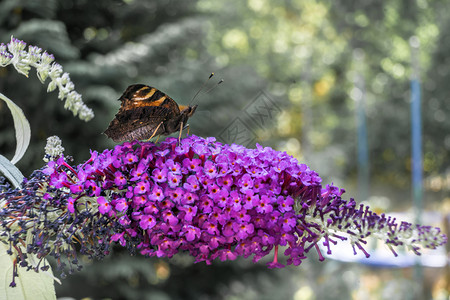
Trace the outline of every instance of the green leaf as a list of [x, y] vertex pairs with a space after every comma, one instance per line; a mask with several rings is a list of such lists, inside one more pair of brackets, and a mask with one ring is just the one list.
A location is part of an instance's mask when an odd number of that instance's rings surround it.
[[12, 165], [13, 164], [17, 163], [23, 156], [27, 149], [29, 145], [31, 135], [31, 131], [29, 123], [24, 114], [22, 110], [11, 100], [1, 93], [0, 94], [0, 99], [3, 99], [6, 103], [11, 112], [13, 117], [16, 135], [17, 144], [15, 154], [11, 161]]
[[5, 157], [1, 155], [0, 156], [0, 172], [4, 174], [4, 175], [11, 183], [15, 188], [18, 188], [22, 182], [24, 177], [20, 170]]
[[39, 273], [32, 270], [26, 272], [26, 268], [18, 267], [19, 277], [16, 277], [15, 281], [17, 285], [15, 288], [9, 287], [9, 283], [13, 280], [13, 256], [7, 254], [8, 246], [1, 242], [0, 243], [0, 298], [3, 300], [56, 300], [56, 295], [54, 285], [54, 278], [50, 267], [48, 271], [39, 271]]

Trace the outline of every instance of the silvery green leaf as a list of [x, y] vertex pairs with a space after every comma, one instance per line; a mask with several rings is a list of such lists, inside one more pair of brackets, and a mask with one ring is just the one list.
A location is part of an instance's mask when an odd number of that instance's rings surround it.
[[13, 261], [14, 257], [7, 254], [6, 250], [10, 247], [0, 242], [0, 279], [2, 283], [0, 286], [0, 298], [3, 300], [32, 300], [36, 299], [51, 300], [56, 300], [56, 297], [54, 285], [54, 278], [50, 268], [48, 271], [40, 271], [37, 273], [32, 270], [26, 272], [26, 268], [19, 267], [18, 269], [19, 277], [16, 277], [15, 281], [17, 286], [13, 288], [8, 286], [8, 283], [12, 281], [13, 275]]
[[12, 165], [16, 163], [21, 159], [28, 148], [31, 136], [31, 131], [29, 123], [24, 114], [22, 110], [11, 100], [4, 95], [0, 93], [0, 99], [5, 101], [12, 114], [13, 118], [16, 135], [17, 144], [15, 154], [11, 161]]
[[2, 173], [11, 183], [15, 188], [19, 187], [22, 182], [24, 177], [18, 168], [13, 164], [5, 157], [1, 155], [0, 156], [0, 173]]

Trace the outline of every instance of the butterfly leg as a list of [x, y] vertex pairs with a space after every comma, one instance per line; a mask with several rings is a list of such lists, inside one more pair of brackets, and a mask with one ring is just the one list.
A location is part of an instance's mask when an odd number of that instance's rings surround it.
[[[156, 129], [154, 131], [150, 138], [146, 140], [147, 142], [151, 140], [151, 138], [153, 138], [161, 125], [164, 123], [162, 122], [160, 122]], [[158, 138], [159, 140], [159, 135]]]
[[180, 127], [180, 131], [178, 141], [179, 145], [181, 142], [181, 136], [183, 128], [183, 122], [181, 122]]
[[187, 135], [185, 136], [189, 136], [190, 128], [189, 124], [188, 123], [185, 127], [187, 128]]

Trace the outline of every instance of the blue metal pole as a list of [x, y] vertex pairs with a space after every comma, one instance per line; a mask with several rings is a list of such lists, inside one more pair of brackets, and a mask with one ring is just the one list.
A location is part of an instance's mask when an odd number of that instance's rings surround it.
[[357, 122], [358, 164], [358, 181], [359, 193], [360, 201], [367, 201], [369, 194], [369, 157], [368, 150], [367, 127], [366, 123], [365, 102], [365, 95], [364, 82], [362, 76], [360, 76], [361, 92], [361, 98], [358, 102], [357, 109]]
[[419, 47], [417, 37], [413, 37], [410, 41], [412, 54], [412, 65], [411, 90], [411, 149], [412, 189], [413, 203], [416, 214], [416, 221], [420, 223], [421, 219], [421, 214], [423, 207], [423, 166], [422, 143], [422, 131], [421, 108], [421, 88], [418, 61], [418, 53]]
[[[413, 205], [415, 212], [417, 223], [421, 223], [421, 217], [423, 206], [423, 167], [422, 144], [422, 131], [421, 108], [421, 89], [419, 63], [419, 41], [417, 37], [413, 36], [409, 40], [411, 48], [411, 61], [412, 65], [411, 88], [411, 160], [412, 180], [411, 178], [412, 190]], [[422, 266], [417, 261], [414, 271], [414, 278], [419, 290], [415, 296], [415, 300], [424, 299], [424, 293], [423, 282], [424, 278]]]
[[366, 96], [366, 91], [365, 82], [363, 74], [364, 66], [364, 53], [361, 49], [357, 49], [354, 51], [355, 67], [355, 75], [354, 84], [358, 92], [354, 99], [356, 102], [356, 115], [357, 137], [357, 150], [358, 172], [358, 197], [360, 201], [366, 201], [369, 196], [369, 156], [367, 132], [365, 100]]
[[423, 186], [423, 175], [422, 171], [423, 167], [422, 156], [422, 145], [421, 112], [421, 89], [419, 79], [411, 79], [411, 111], [412, 153], [412, 191], [414, 202], [414, 206], [416, 210], [416, 217], [420, 223], [421, 214], [423, 203], [422, 204]]

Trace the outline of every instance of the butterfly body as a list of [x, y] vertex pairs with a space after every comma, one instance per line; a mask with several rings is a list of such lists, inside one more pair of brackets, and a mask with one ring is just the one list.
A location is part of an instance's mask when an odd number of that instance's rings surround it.
[[135, 84], [128, 87], [119, 99], [122, 102], [119, 111], [115, 116], [104, 133], [110, 138], [116, 142], [148, 139], [154, 136], [167, 135], [181, 130], [187, 126], [187, 121], [195, 112], [197, 105], [191, 106], [186, 106], [178, 105], [171, 97], [155, 88], [147, 85], [139, 84]]

